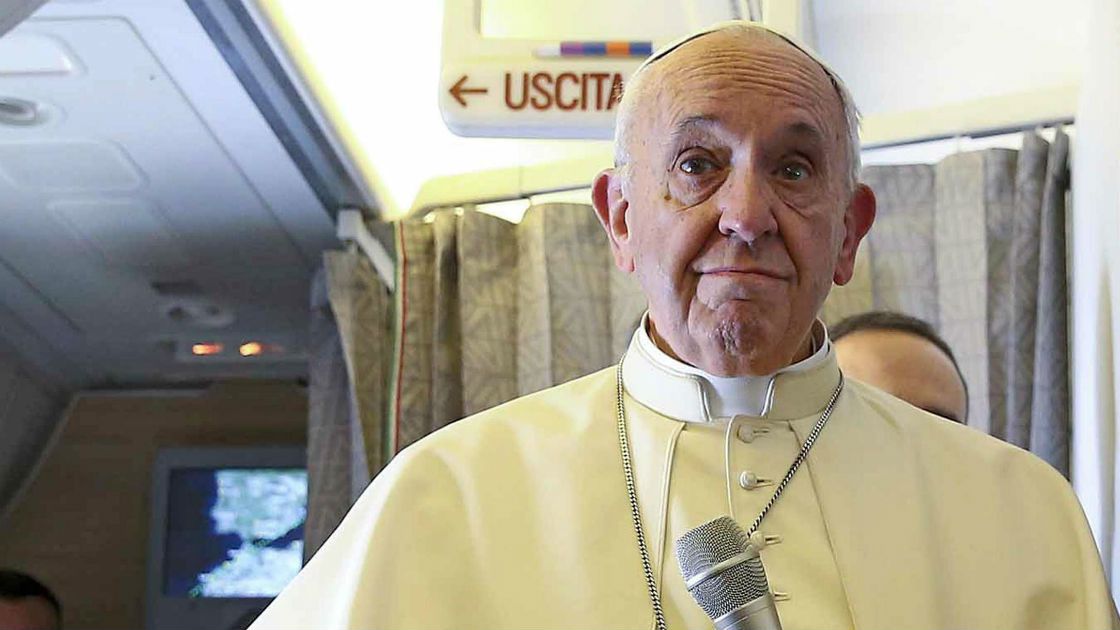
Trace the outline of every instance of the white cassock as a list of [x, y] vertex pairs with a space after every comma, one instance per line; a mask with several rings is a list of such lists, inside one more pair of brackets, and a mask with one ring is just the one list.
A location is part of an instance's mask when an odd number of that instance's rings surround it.
[[[616, 425], [616, 372], [613, 368], [519, 399], [455, 423], [404, 450], [372, 483], [328, 542], [257, 621], [252, 630], [361, 628], [375, 630], [579, 628], [585, 630], [653, 627], [653, 615], [631, 518]], [[809, 457], [760, 526], [769, 541], [761, 553], [784, 629], [1103, 629], [1112, 627], [1115, 613], [1095, 546], [1079, 504], [1064, 477], [1030, 454], [964, 426], [931, 415], [867, 385], [849, 380]], [[835, 390], [840, 374], [823, 326], [817, 325], [818, 352], [772, 377], [714, 378], [667, 357], [640, 328], [624, 360], [625, 401], [641, 517], [669, 628], [711, 629], [712, 624], [686, 591], [672, 545], [682, 533], [730, 510], [745, 530], [774, 491], [774, 485], [753, 485], [751, 479], [781, 480]], [[727, 421], [731, 422], [730, 472], [724, 467]]]

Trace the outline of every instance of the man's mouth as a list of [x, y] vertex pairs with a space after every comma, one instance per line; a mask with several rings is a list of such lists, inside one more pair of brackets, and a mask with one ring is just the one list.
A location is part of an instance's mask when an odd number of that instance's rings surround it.
[[752, 276], [769, 278], [777, 280], [782, 280], [786, 279], [786, 275], [776, 271], [764, 268], [754, 267], [721, 266], [703, 270], [700, 273], [704, 275], [713, 275], [734, 277], [735, 276], [744, 276], [748, 277]]

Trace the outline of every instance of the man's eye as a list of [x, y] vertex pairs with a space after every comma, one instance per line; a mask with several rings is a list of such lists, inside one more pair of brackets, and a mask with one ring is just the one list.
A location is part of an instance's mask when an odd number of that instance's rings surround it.
[[691, 157], [682, 161], [679, 165], [679, 169], [686, 174], [695, 175], [701, 175], [709, 173], [716, 170], [717, 166], [712, 160], [702, 157]]
[[783, 166], [780, 173], [783, 178], [790, 181], [800, 181], [809, 177], [810, 172], [807, 166], [797, 163], [791, 163]]

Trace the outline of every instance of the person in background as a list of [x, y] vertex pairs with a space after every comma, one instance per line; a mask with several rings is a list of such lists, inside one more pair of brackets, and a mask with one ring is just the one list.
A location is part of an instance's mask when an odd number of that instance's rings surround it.
[[871, 311], [846, 318], [830, 329], [840, 367], [846, 375], [878, 388], [920, 408], [942, 417], [962, 423], [966, 423], [969, 403], [967, 384], [951, 348], [926, 321], [901, 313], [885, 311]]
[[0, 630], [57, 630], [61, 628], [62, 612], [60, 603], [50, 589], [34, 578], [24, 573], [12, 570], [0, 569]]

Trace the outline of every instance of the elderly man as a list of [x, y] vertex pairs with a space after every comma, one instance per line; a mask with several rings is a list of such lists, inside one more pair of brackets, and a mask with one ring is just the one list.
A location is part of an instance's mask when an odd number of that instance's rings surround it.
[[688, 594], [672, 546], [679, 535], [722, 514], [746, 524], [764, 515], [752, 540], [759, 547], [785, 630], [840, 628], [1107, 628], [1114, 613], [1094, 545], [1076, 499], [1063, 478], [1027, 453], [927, 414], [877, 390], [843, 380], [817, 312], [833, 284], [849, 281], [857, 248], [874, 219], [874, 194], [859, 182], [855, 110], [838, 77], [791, 41], [758, 27], [733, 23], [698, 34], [656, 54], [633, 76], [619, 108], [616, 167], [596, 178], [592, 196], [620, 269], [635, 275], [649, 299], [649, 311], [622, 362], [614, 368], [520, 399], [453, 424], [406, 450], [373, 482], [334, 535], [253, 628], [712, 628], [712, 623]]

